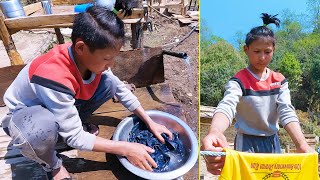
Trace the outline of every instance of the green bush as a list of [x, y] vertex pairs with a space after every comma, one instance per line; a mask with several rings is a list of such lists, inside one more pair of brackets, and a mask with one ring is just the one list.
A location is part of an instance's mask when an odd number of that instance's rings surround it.
[[219, 40], [215, 44], [202, 48], [201, 47], [200, 58], [201, 65], [200, 74], [200, 81], [201, 89], [200, 94], [201, 104], [206, 105], [212, 106], [216, 106], [221, 99], [223, 98], [223, 94], [225, 90], [224, 87], [228, 80], [238, 71], [246, 66], [245, 58], [243, 58], [239, 52], [235, 50], [232, 46], [225, 41]]
[[280, 66], [279, 69], [280, 71], [288, 80], [291, 92], [296, 92], [301, 85], [302, 76], [301, 78], [302, 72], [301, 67], [299, 62], [292, 53], [285, 53], [282, 58], [280, 62]]

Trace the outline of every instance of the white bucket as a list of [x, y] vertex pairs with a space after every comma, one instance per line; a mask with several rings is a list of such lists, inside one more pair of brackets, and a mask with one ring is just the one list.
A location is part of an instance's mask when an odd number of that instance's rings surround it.
[[10, 0], [8, 1], [1, 1], [0, 3], [0, 7], [2, 11], [6, 18], [25, 17], [25, 13], [22, 5], [19, 0]]

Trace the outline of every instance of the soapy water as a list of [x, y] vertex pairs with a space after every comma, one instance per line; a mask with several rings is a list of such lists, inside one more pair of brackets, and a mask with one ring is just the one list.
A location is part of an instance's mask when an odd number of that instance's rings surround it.
[[163, 144], [149, 131], [145, 124], [141, 122], [137, 122], [134, 126], [129, 134], [128, 141], [143, 144], [152, 148], [156, 151], [150, 154], [157, 164], [159, 166], [152, 171], [157, 172], [167, 172], [173, 170], [177, 168], [183, 164], [186, 152], [183, 144], [179, 137], [179, 134], [176, 132], [172, 133], [174, 138], [170, 141], [168, 135], [163, 133], [162, 136], [165, 140], [165, 143]]

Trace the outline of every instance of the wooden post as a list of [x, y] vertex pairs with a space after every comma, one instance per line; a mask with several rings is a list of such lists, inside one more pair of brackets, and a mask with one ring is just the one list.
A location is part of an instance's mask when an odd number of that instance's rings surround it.
[[64, 44], [64, 38], [62, 34], [61, 33], [60, 28], [54, 28], [57, 38], [57, 39], [59, 43], [60, 44]]
[[185, 14], [185, 0], [182, 0], [181, 14], [182, 15], [184, 16]]
[[142, 42], [143, 36], [143, 30], [142, 26], [143, 27], [141, 22], [139, 22], [131, 24], [132, 40], [132, 48], [135, 49], [142, 48], [143, 46], [143, 40]]
[[10, 34], [4, 22], [4, 18], [1, 14], [0, 16], [0, 35], [6, 50], [10, 60], [11, 65], [19, 65], [24, 64], [24, 63], [20, 55], [17, 50]]
[[166, 4], [167, 6], [167, 1], [166, 0], [163, 0], [159, 1], [159, 6], [163, 6], [163, 7], [159, 9], [159, 12], [163, 14], [166, 10], [167, 9]]
[[[150, 3], [151, 8], [153, 4], [153, 0], [149, 0], [150, 2]], [[150, 8], [149, 14], [152, 15], [152, 9]]]

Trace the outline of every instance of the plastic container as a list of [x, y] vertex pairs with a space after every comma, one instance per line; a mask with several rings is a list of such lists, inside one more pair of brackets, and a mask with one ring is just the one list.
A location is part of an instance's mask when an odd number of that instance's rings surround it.
[[85, 3], [87, 4], [83, 4], [75, 5], [74, 8], [74, 12], [79, 12], [77, 13], [85, 12], [87, 9], [88, 8], [94, 5], [91, 3]]
[[112, 11], [115, 5], [116, 0], [94, 0], [94, 4], [97, 6], [103, 7], [111, 11]]
[[5, 17], [8, 18], [22, 17], [26, 16], [22, 5], [19, 0], [12, 0], [8, 1], [1, 1], [0, 3], [0, 7]]
[[46, 0], [42, 0], [41, 2], [44, 12], [44, 14], [52, 14], [51, 3], [50, 1]]

